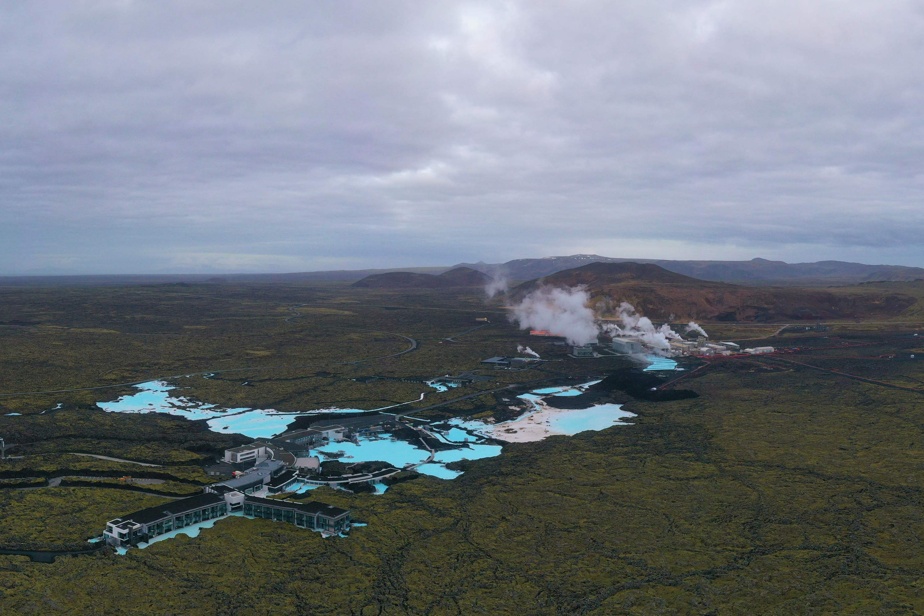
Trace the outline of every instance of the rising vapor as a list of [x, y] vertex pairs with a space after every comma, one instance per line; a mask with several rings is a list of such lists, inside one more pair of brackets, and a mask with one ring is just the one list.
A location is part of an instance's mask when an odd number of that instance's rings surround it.
[[695, 332], [704, 337], [708, 338], [708, 335], [703, 328], [696, 323], [690, 320], [686, 327], [685, 333]]
[[604, 330], [615, 337], [626, 337], [638, 340], [660, 354], [667, 354], [670, 350], [670, 340], [678, 340], [683, 338], [666, 323], [656, 327], [649, 318], [639, 315], [635, 308], [627, 302], [622, 302], [617, 310], [618, 325], [614, 324], [607, 324], [603, 326]]
[[499, 294], [505, 294], [510, 286], [507, 278], [503, 273], [496, 271], [491, 273], [491, 278], [485, 287], [485, 293], [488, 298], [492, 298]]
[[512, 308], [511, 319], [517, 322], [521, 329], [536, 329], [547, 330], [553, 335], [565, 337], [572, 345], [583, 345], [596, 342], [599, 331], [592, 309], [588, 307], [589, 295], [583, 288], [572, 288], [566, 289], [547, 287], [542, 287], [531, 292], [517, 305]]

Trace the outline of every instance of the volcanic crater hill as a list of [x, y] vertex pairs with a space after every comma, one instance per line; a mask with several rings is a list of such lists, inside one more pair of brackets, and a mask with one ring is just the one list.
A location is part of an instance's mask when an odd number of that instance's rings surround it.
[[909, 281], [924, 280], [924, 268], [889, 265], [874, 265], [837, 261], [824, 261], [809, 263], [789, 263], [758, 258], [747, 261], [684, 261], [649, 259], [614, 258], [591, 254], [574, 255], [512, 260], [502, 264], [462, 263], [457, 266], [468, 266], [481, 271], [502, 271], [508, 279], [523, 281], [548, 276], [557, 272], [579, 267], [592, 262], [655, 264], [669, 271], [703, 280], [758, 286], [806, 286], [845, 285], [884, 281]]
[[627, 263], [601, 263], [597, 262], [557, 273], [522, 284], [511, 291], [510, 298], [514, 302], [541, 286], [563, 287], [584, 287], [591, 295], [594, 304], [603, 301], [631, 303], [641, 314], [657, 320], [686, 320], [764, 322], [794, 320], [823, 320], [853, 318], [894, 318], [917, 305], [921, 294], [913, 295], [878, 285], [820, 289], [785, 287], [752, 287], [700, 280], [672, 272], [653, 264]]
[[408, 272], [392, 272], [370, 275], [350, 285], [359, 288], [382, 289], [420, 289], [472, 287], [484, 288], [491, 280], [488, 275], [474, 269], [466, 267], [459, 267], [436, 275], [432, 274]]

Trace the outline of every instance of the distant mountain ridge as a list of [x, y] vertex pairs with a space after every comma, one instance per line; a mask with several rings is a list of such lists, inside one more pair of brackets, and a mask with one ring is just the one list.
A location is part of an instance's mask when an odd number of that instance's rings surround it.
[[424, 273], [404, 272], [389, 272], [370, 275], [350, 285], [359, 288], [394, 289], [424, 289], [458, 287], [474, 287], [483, 288], [492, 279], [486, 274], [474, 269], [466, 267], [458, 267], [436, 275]]
[[498, 273], [512, 280], [524, 281], [542, 277], [591, 263], [624, 263], [653, 264], [672, 272], [707, 281], [752, 285], [803, 286], [833, 284], [854, 284], [866, 282], [924, 280], [924, 268], [887, 265], [874, 265], [837, 261], [823, 261], [812, 263], [789, 263], [756, 258], [749, 261], [688, 261], [616, 258], [584, 254], [576, 255], [514, 260], [503, 264], [459, 264], [491, 274]]
[[869, 282], [895, 282], [924, 280], [924, 268], [888, 265], [874, 265], [837, 261], [826, 261], [793, 264], [757, 258], [747, 261], [693, 261], [617, 258], [588, 254], [519, 259], [500, 264], [476, 263], [461, 263], [455, 266], [417, 267], [255, 274], [180, 274], [37, 276], [0, 276], [0, 286], [81, 286], [146, 285], [186, 283], [268, 283], [355, 282], [372, 275], [399, 272], [438, 275], [463, 266], [492, 276], [501, 275], [512, 281], [527, 281], [591, 263], [633, 263], [658, 265], [668, 271], [703, 280], [757, 286], [805, 286], [848, 285]]
[[917, 304], [917, 299], [907, 294], [873, 287], [860, 291], [856, 288], [838, 289], [760, 287], [701, 280], [672, 272], [654, 264], [592, 262], [576, 268], [561, 271], [523, 283], [509, 291], [509, 300], [515, 303], [535, 289], [544, 286], [563, 288], [582, 286], [591, 296], [591, 304], [600, 306], [615, 305], [625, 301], [637, 308], [641, 314], [657, 320], [686, 320], [766, 322], [842, 319], [847, 318], [889, 318], [896, 317]]

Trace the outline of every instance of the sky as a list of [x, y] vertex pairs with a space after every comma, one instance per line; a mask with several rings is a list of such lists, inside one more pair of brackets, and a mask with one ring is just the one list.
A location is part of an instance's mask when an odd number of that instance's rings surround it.
[[80, 0], [58, 3], [24, 1], [5, 3], [0, 15], [0, 275], [159, 273], [281, 272], [437, 265], [583, 253], [625, 258], [838, 260], [924, 266], [924, 4], [908, 0], [841, 0], [420, 2], [184, 1]]

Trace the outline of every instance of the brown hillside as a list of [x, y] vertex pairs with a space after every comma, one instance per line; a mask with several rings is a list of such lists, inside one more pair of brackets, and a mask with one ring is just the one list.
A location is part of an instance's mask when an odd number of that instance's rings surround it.
[[517, 287], [512, 294], [514, 301], [540, 285], [563, 287], [585, 286], [596, 303], [617, 305], [624, 300], [631, 303], [639, 312], [656, 320], [689, 319], [708, 321], [789, 321], [812, 320], [886, 318], [896, 317], [916, 305], [918, 300], [910, 294], [872, 287], [845, 287], [834, 289], [751, 287], [704, 281], [673, 273], [653, 264], [617, 263], [594, 263], [574, 269], [563, 271]]

